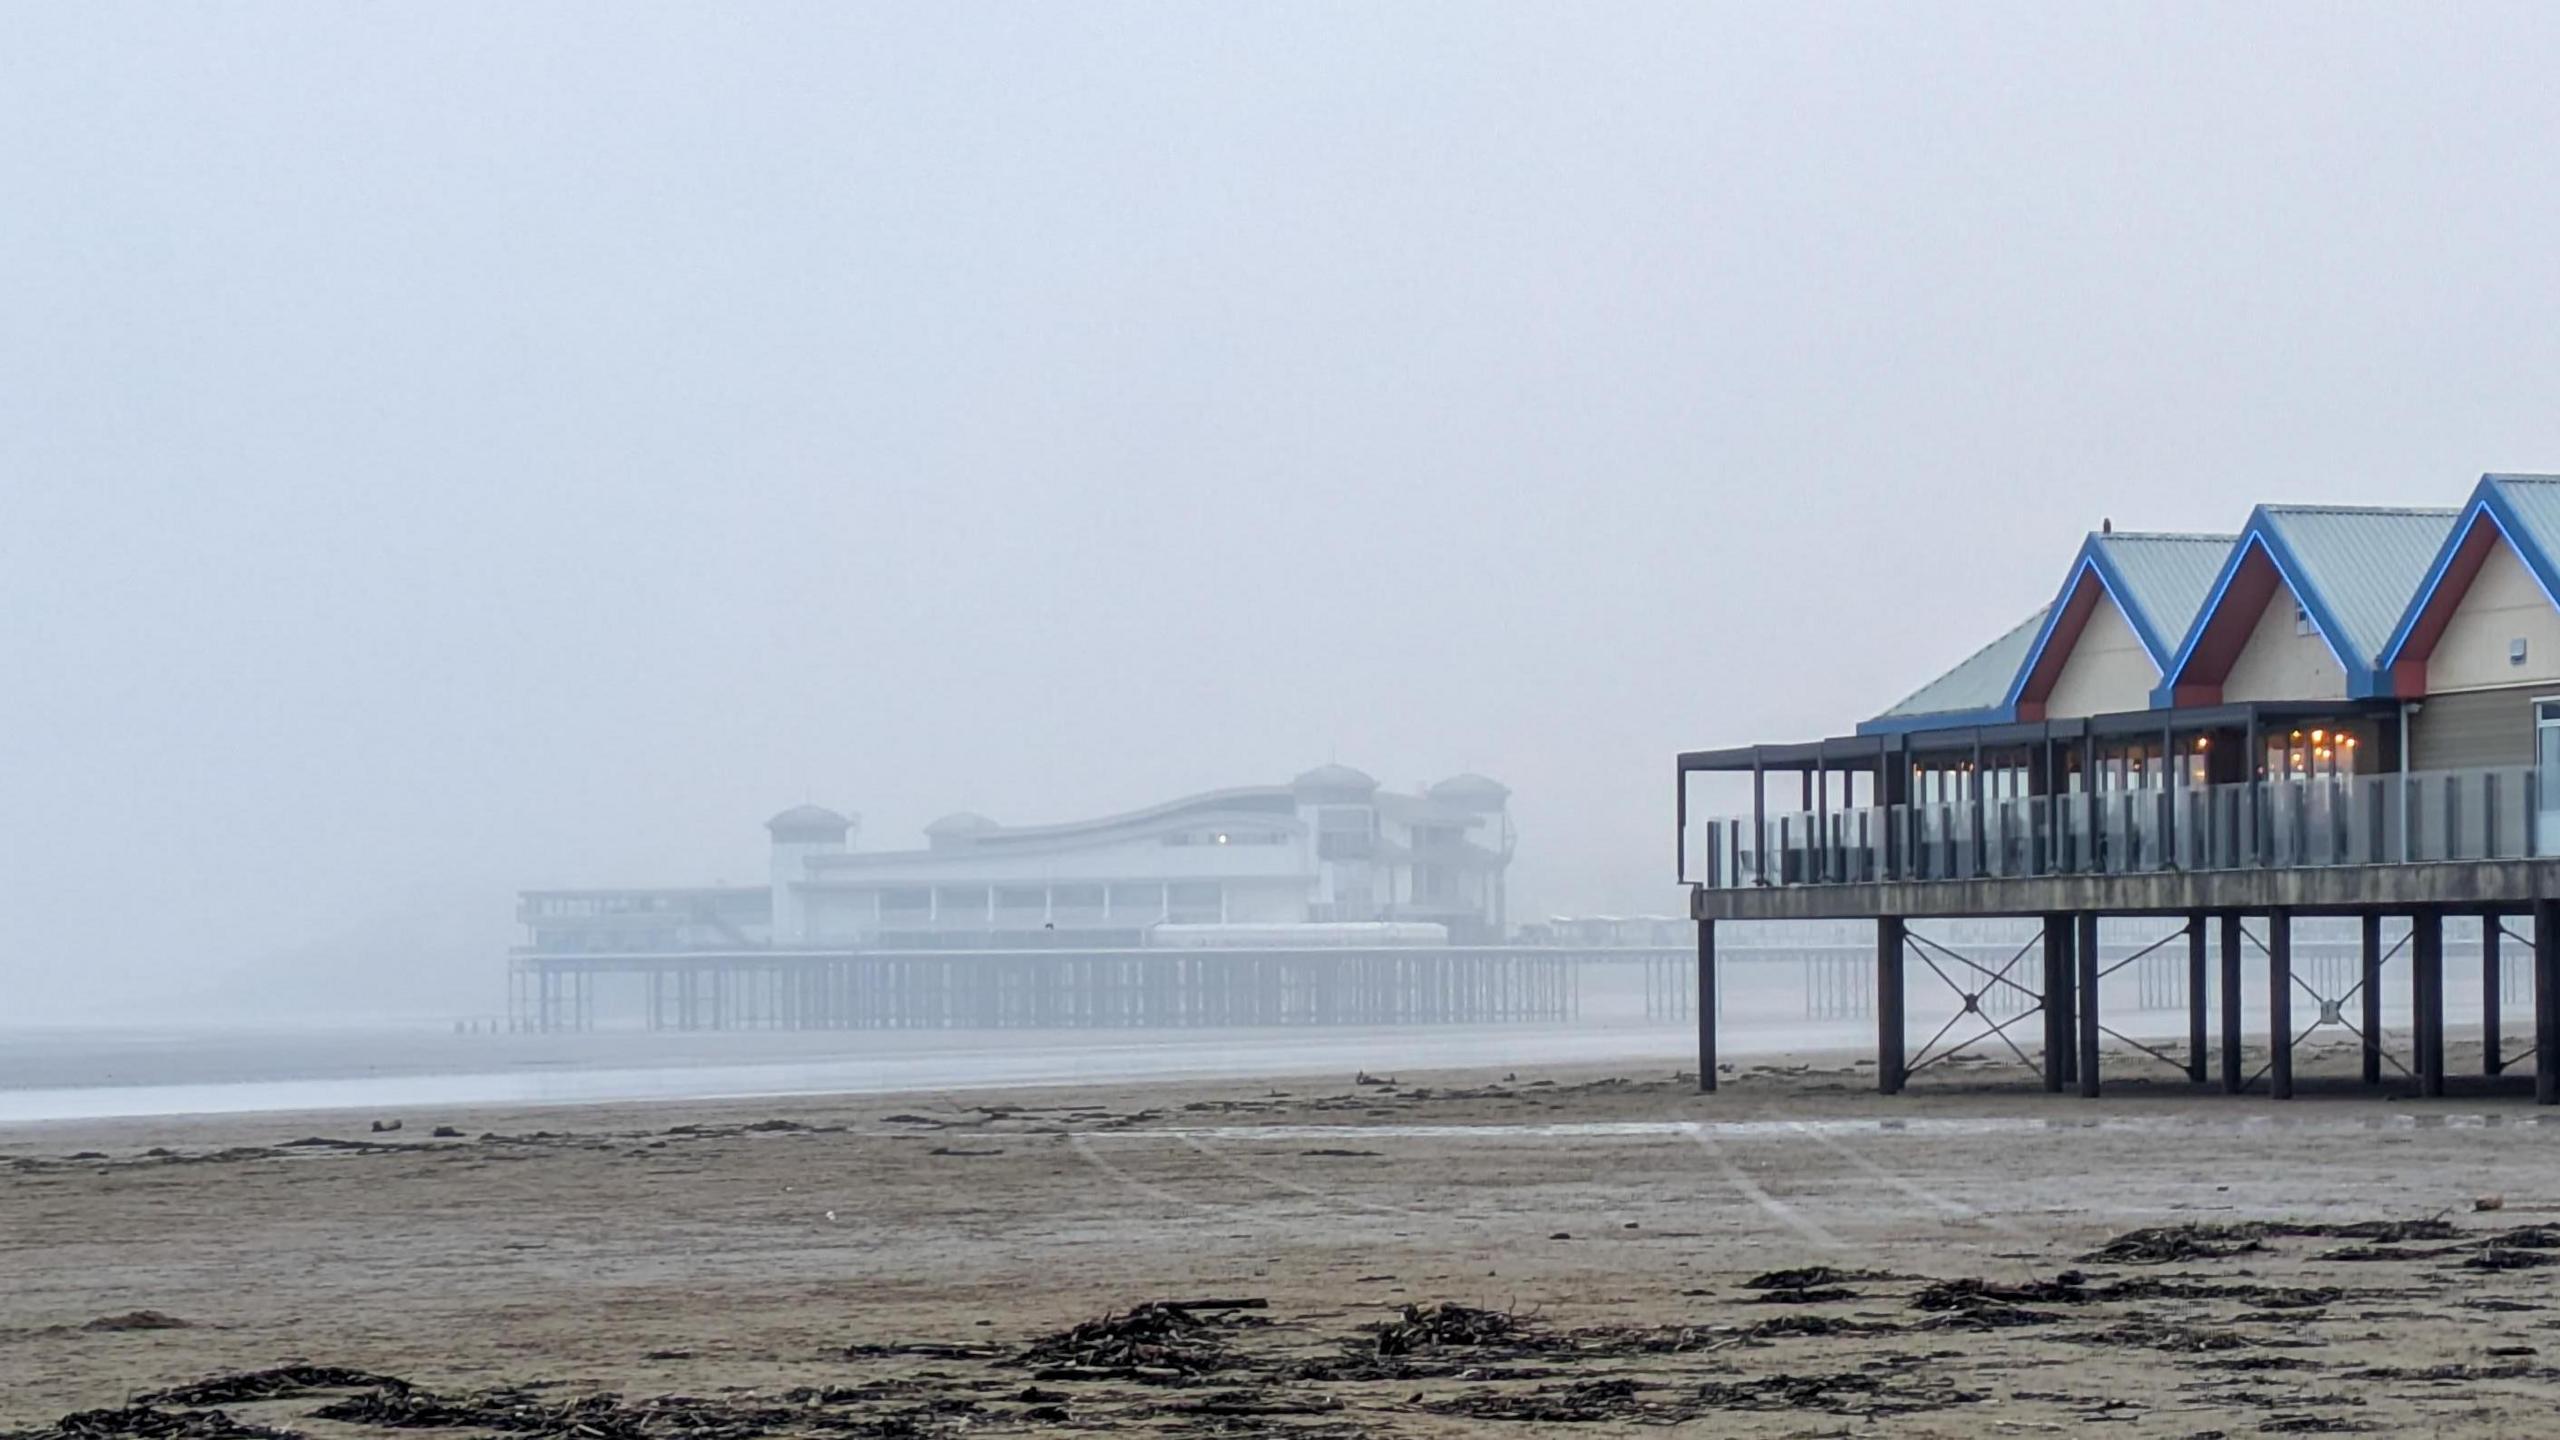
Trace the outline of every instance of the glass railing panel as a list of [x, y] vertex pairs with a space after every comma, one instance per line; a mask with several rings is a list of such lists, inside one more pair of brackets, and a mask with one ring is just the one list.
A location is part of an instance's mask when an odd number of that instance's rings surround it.
[[2546, 802], [2534, 769], [2502, 767], [2412, 774], [2283, 778], [2248, 784], [2109, 790], [2096, 795], [2010, 796], [1825, 812], [1779, 811], [1764, 818], [1691, 816], [1683, 838], [1685, 880], [1714, 888], [2128, 873], [2499, 860], [2560, 853], [2560, 795]]

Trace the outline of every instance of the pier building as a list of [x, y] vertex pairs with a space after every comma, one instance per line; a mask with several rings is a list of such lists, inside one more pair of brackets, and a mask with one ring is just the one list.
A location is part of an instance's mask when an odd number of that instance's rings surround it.
[[[2445, 923], [2455, 916], [2479, 924], [2487, 1076], [2530, 1064], [2539, 1100], [2560, 1103], [2560, 562], [2560, 476], [2488, 474], [2454, 508], [2259, 505], [2230, 536], [2124, 533], [2105, 523], [2072, 556], [2049, 603], [1884, 710], [1822, 739], [1703, 748], [1678, 756], [1678, 859], [1696, 929], [1701, 1087], [1714, 1088], [1718, 925], [1738, 921], [1823, 919], [1873, 924], [1879, 1085], [1898, 1092], [1913, 1072], [1969, 1048], [2015, 1057], [2053, 1089], [2099, 1094], [2112, 973], [2144, 955], [2184, 952], [2189, 1030], [2184, 1047], [2125, 1043], [2132, 1063], [2169, 1064], [2195, 1082], [2292, 1095], [2294, 1046], [2326, 1026], [2354, 1034], [2368, 1085], [2400, 1071], [2422, 1095], [2445, 1093]], [[2351, 921], [2360, 939], [2353, 980], [2322, 989], [2294, 971], [2293, 928], [2307, 916]], [[1950, 948], [1931, 928], [1989, 917], [2022, 917], [2038, 929], [2004, 964]], [[1945, 979], [1955, 1014], [1914, 1052], [1905, 981], [1916, 963]], [[2505, 965], [2531, 963], [2531, 1035], [2502, 1035]], [[2384, 987], [2406, 986], [2412, 1018], [2404, 1046], [2383, 1032]], [[2243, 987], [2262, 989], [2263, 1062], [2249, 1062]], [[2155, 940], [2101, 951], [2100, 922], [2149, 924]]]

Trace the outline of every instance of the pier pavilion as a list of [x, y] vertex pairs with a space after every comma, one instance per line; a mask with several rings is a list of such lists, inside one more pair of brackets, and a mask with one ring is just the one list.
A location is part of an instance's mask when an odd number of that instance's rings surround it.
[[[1876, 929], [1877, 1080], [1891, 1094], [1922, 1064], [1969, 1045], [1996, 1044], [2037, 1069], [2047, 1089], [2101, 1093], [2102, 980], [2127, 960], [2101, 954], [2099, 922], [2145, 919], [2159, 932], [2137, 955], [2180, 946], [2187, 960], [2185, 1055], [2126, 1041], [2205, 1084], [2216, 1052], [2222, 1089], [2292, 1096], [2295, 1045], [2326, 1025], [2358, 1035], [2365, 1084], [2402, 1069], [2424, 1096], [2445, 1093], [2444, 923], [2450, 915], [2481, 920], [2488, 1075], [2531, 1064], [2537, 1100], [2560, 1104], [2560, 571], [2560, 476], [2487, 475], [2455, 509], [2262, 505], [2230, 536], [2093, 533], [2072, 560], [2051, 603], [1894, 706], [1834, 737], [1690, 751], [1678, 757], [1679, 868], [1696, 918], [1700, 1087], [1716, 1086], [1717, 924], [1730, 921], [1866, 920]], [[2341, 994], [2320, 994], [2293, 971], [2293, 929], [2304, 917], [2349, 917], [2361, 934], [2358, 976]], [[2038, 936], [2001, 965], [1930, 940], [1930, 924], [1970, 916], [2038, 921]], [[1906, 973], [1915, 960], [1948, 978], [1959, 1008], [1918, 1056], [1907, 1052]], [[2502, 1048], [2495, 1003], [2508, 954], [2532, 957], [2534, 1018], [2529, 1046]], [[2256, 1074], [2243, 1071], [2244, 982], [2261, 958], [2267, 1060]], [[2414, 1018], [2405, 1062], [2382, 1034], [2382, 994], [2405, 983]]]

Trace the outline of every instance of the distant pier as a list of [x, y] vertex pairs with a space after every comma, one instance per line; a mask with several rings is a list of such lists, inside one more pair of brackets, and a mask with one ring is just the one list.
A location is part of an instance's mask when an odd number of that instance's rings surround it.
[[[640, 1025], [651, 1030], [1133, 1028], [1529, 1023], [1570, 1021], [1578, 1013], [1580, 967], [1592, 954], [1555, 947], [1358, 948], [1354, 949], [751, 950], [517, 955], [510, 964], [510, 1027], [540, 1033], [593, 1029], [611, 1013], [626, 1019], [635, 1001]], [[1646, 950], [1611, 957], [1623, 962], [1676, 966], [1687, 952]]]

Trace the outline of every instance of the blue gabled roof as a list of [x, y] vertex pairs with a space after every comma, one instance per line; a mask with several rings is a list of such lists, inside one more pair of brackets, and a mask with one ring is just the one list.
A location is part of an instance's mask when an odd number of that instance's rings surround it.
[[2260, 505], [2251, 514], [2153, 694], [2154, 705], [2166, 705], [2213, 624], [2225, 595], [2253, 551], [2264, 553], [2289, 591], [2309, 614], [2346, 675], [2347, 693], [2353, 699], [2386, 693], [2382, 659], [2409, 594], [2454, 525], [2457, 511], [2437, 508]]
[[2450, 508], [2351, 508], [2308, 506], [2263, 506], [2268, 525], [2279, 535], [2331, 616], [2322, 628], [2335, 648], [2351, 652], [2350, 668], [2373, 669], [2412, 593], [2450, 530], [2458, 512]]
[[2384, 678], [2398, 664], [2416, 626], [2433, 601], [2466, 537], [2484, 517], [2496, 526], [2549, 597], [2560, 605], [2560, 475], [2484, 474], [2463, 506], [2454, 516], [2417, 585], [2375, 657], [2374, 668]]
[[2048, 610], [2043, 624], [2011, 679], [2003, 702], [2014, 713], [2026, 681], [2042, 659], [2075, 592], [2085, 577], [2094, 577], [2121, 612], [2155, 665], [2165, 671], [2176, 644], [2212, 587], [2217, 569], [2231, 546], [2232, 536], [2101, 531], [2089, 534]]

